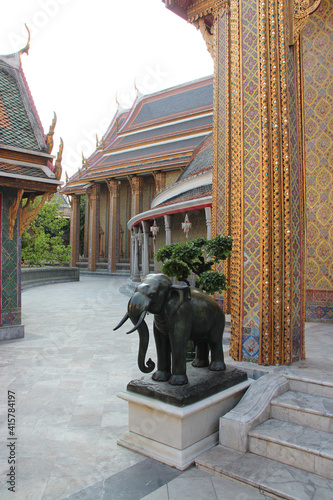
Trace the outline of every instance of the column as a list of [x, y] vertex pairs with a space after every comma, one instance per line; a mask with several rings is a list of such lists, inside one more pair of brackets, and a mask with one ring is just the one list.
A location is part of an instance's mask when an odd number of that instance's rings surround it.
[[212, 237], [212, 211], [211, 207], [205, 207], [205, 214], [207, 230], [207, 239], [211, 239]]
[[161, 172], [157, 171], [158, 172], [153, 172], [153, 174], [155, 182], [155, 195], [164, 190], [165, 188], [166, 175], [165, 172]]
[[99, 200], [100, 184], [95, 184], [87, 190], [89, 207], [89, 244], [88, 269], [94, 272], [96, 269], [96, 262], [98, 262], [99, 240]]
[[75, 267], [77, 262], [79, 261], [79, 248], [80, 240], [79, 242], [80, 228], [80, 196], [76, 195], [72, 195], [71, 200], [71, 209], [70, 230], [70, 234], [71, 256], [71, 266]]
[[135, 227], [132, 230], [132, 280], [135, 281], [140, 281], [139, 268], [139, 238], [138, 229], [139, 228]]
[[129, 176], [128, 179], [130, 184], [132, 197], [131, 217], [133, 217], [138, 214], [142, 211], [143, 191], [143, 178], [138, 176]]
[[233, 251], [227, 273], [230, 277], [231, 337], [230, 353], [235, 360], [251, 361], [266, 365], [289, 364], [304, 358], [305, 272], [303, 125], [301, 101], [302, 80], [298, 34], [292, 47], [288, 45], [287, 0], [232, 0], [217, 11], [215, 25], [215, 119], [214, 136], [216, 141], [213, 180], [213, 215], [214, 235], [231, 234], [233, 241]]
[[107, 180], [107, 184], [109, 191], [109, 204], [108, 245], [108, 272], [115, 273], [117, 260], [119, 242], [117, 240], [117, 236], [119, 228], [119, 219], [118, 215], [119, 199], [119, 181], [112, 179]]
[[171, 223], [171, 216], [169, 215], [164, 215], [164, 221], [166, 237], [166, 244], [168, 245], [172, 243]]
[[83, 250], [84, 258], [88, 258], [89, 252], [89, 209], [88, 196], [89, 195], [85, 194], [85, 213], [84, 232], [84, 241]]
[[149, 274], [150, 269], [149, 254], [149, 225], [148, 221], [142, 221], [141, 224], [142, 224], [143, 238], [142, 259], [142, 273], [144, 277]]

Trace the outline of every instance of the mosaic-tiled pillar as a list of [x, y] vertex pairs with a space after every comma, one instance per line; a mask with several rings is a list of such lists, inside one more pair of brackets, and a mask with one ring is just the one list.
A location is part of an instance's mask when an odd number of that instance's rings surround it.
[[109, 191], [109, 213], [108, 222], [109, 220], [108, 229], [108, 271], [112, 273], [116, 273], [116, 267], [118, 251], [118, 247], [119, 243], [117, 240], [117, 236], [119, 233], [119, 211], [118, 211], [120, 191], [119, 186], [119, 181], [112, 179], [107, 180], [107, 184]]
[[20, 208], [18, 210], [12, 234], [9, 228], [9, 215], [10, 207], [16, 204], [17, 189], [5, 188], [0, 188], [0, 293], [0, 340], [5, 340], [24, 337], [24, 327], [21, 323], [21, 244], [18, 227], [19, 227]]
[[299, 39], [293, 47], [288, 45], [286, 0], [231, 0], [223, 5], [215, 23], [215, 145], [213, 207], [214, 234], [231, 234], [233, 241], [233, 251], [228, 272], [230, 282], [231, 338], [230, 353], [234, 359], [264, 364], [289, 364], [304, 357], [304, 245], [304, 177], [302, 153], [302, 128], [300, 104], [300, 64]]
[[80, 196], [72, 195], [71, 204], [70, 234], [71, 256], [71, 266], [75, 267], [79, 260], [80, 232]]
[[99, 199], [100, 185], [96, 183], [87, 190], [88, 199], [89, 207], [89, 248], [88, 265], [88, 269], [93, 272], [96, 270], [96, 263], [98, 262], [99, 242], [99, 228], [100, 224], [99, 219]]

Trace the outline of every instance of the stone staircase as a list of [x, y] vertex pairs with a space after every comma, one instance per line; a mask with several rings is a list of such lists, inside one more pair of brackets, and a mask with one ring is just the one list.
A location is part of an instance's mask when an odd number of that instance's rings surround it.
[[251, 386], [240, 403], [220, 420], [220, 445], [197, 458], [196, 466], [209, 472], [226, 477], [253, 487], [270, 498], [284, 498], [292, 500], [333, 500], [333, 383], [300, 378], [293, 375], [275, 376], [270, 375], [263, 377]]

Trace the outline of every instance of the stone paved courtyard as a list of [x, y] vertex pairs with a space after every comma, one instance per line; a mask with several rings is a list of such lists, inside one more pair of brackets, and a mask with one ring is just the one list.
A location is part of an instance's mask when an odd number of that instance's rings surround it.
[[[128, 297], [123, 292], [127, 281], [122, 277], [82, 276], [80, 282], [67, 283], [35, 287], [25, 290], [22, 295], [23, 320], [26, 335], [25, 339], [4, 342], [0, 345], [1, 355], [0, 367], [1, 385], [0, 408], [1, 415], [0, 440], [0, 499], [33, 500], [87, 499], [138, 500], [148, 495], [147, 500], [172, 500], [177, 498], [206, 499], [208, 491], [212, 499], [253, 500], [266, 498], [256, 491], [192, 468], [182, 473], [117, 445], [117, 440], [127, 428], [127, 404], [115, 395], [124, 389], [130, 380], [143, 376], [137, 367], [138, 333], [126, 335], [126, 325], [113, 333], [113, 328], [125, 314]], [[293, 365], [292, 370], [310, 371], [318, 377], [332, 377], [333, 353], [333, 325], [307, 324], [307, 360]], [[8, 457], [7, 390], [15, 392], [16, 412], [16, 493], [7, 490]], [[152, 343], [148, 355], [155, 359], [155, 351]], [[147, 323], [151, 324], [153, 317], [149, 315]], [[234, 363], [227, 357], [227, 364]]]

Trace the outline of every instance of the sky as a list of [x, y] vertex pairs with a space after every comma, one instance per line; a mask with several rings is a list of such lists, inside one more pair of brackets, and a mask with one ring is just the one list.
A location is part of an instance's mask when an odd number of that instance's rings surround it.
[[57, 123], [54, 138], [55, 145], [52, 154], [57, 155], [61, 136], [64, 142], [63, 162], [63, 182], [66, 170], [70, 178], [82, 164], [82, 152], [86, 158], [96, 148], [96, 134], [101, 139], [117, 109], [117, 100], [124, 109], [130, 107], [136, 96], [135, 86], [144, 95], [213, 74], [213, 63], [200, 32], [193, 26], [166, 9], [161, 0], [11, 0], [2, 10], [0, 21], [0, 54], [4, 55], [18, 51], [26, 45], [28, 36], [25, 24], [29, 27], [31, 34], [29, 55], [22, 54], [22, 65], [46, 134], [56, 111]]

